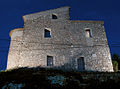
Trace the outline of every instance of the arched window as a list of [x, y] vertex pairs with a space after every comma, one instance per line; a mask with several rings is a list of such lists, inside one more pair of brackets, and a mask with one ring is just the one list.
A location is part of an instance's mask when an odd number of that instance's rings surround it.
[[48, 28], [44, 29], [44, 37], [47, 38], [51, 38], [51, 29], [46, 29]]
[[52, 14], [52, 19], [57, 19], [57, 15], [56, 14]]

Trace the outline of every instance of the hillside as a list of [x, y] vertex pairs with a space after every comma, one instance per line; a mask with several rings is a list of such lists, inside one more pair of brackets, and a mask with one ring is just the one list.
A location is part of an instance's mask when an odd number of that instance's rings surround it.
[[104, 89], [102, 88], [111, 89], [117, 89], [119, 87], [120, 83], [120, 73], [116, 73], [100, 72], [81, 72], [69, 71], [65, 71], [54, 69], [49, 69], [37, 67], [38, 68], [22, 68], [10, 70], [0, 72], [0, 89]]

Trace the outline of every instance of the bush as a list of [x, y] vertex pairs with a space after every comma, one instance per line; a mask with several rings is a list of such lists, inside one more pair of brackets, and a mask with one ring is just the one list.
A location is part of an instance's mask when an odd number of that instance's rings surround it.
[[[58, 70], [53, 69], [39, 68], [18, 68], [20, 69], [9, 70], [11, 71], [0, 72], [0, 89], [11, 89], [8, 87], [17, 87], [15, 88], [19, 89], [18, 86], [22, 88], [20, 89], [105, 89], [117, 89], [118, 86], [119, 88], [120, 82], [120, 74], [118, 71], [117, 73], [111, 72], [75, 72]], [[116, 65], [118, 63], [114, 62], [112, 62]]]
[[117, 72], [118, 70], [118, 62], [116, 61], [112, 61], [114, 72]]

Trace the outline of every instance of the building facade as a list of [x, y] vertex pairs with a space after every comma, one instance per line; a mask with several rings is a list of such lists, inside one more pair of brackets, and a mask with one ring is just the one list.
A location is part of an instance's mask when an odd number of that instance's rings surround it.
[[24, 24], [24, 28], [20, 28], [10, 31], [11, 42], [9, 52], [8, 58], [7, 69], [10, 69], [18, 67], [35, 67], [39, 66], [44, 67], [57, 68], [70, 70], [74, 70], [85, 71], [83, 70], [90, 71], [113, 71], [113, 69], [110, 52], [105, 32], [104, 26], [104, 22], [102, 21], [78, 21], [70, 20], [69, 12], [70, 8], [68, 7], [62, 7], [60, 8], [54, 9], [40, 12], [23, 16]]

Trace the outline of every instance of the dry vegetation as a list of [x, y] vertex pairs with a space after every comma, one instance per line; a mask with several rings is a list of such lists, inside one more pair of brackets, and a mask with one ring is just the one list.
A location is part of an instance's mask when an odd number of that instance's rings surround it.
[[16, 84], [22, 84], [21, 88], [16, 88], [19, 89], [104, 89], [102, 88], [111, 89], [117, 89], [119, 87], [120, 83], [120, 73], [116, 72], [117, 73], [99, 72], [81, 72], [69, 71], [65, 71], [54, 69], [49, 69], [37, 67], [38, 68], [22, 68], [16, 69], [5, 71], [0, 72], [0, 89], [2, 89], [4, 87], [9, 87], [9, 88]]

